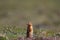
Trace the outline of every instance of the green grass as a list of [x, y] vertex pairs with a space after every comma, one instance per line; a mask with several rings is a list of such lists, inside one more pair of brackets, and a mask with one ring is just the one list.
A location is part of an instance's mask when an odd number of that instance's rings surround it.
[[[7, 1], [2, 1], [0, 0], [0, 33], [6, 33], [7, 36], [9, 37], [9, 40], [10, 38], [15, 38], [19, 36], [27, 36], [25, 35], [26, 34], [26, 25], [28, 21], [31, 21], [33, 25], [36, 25], [36, 24], [46, 24], [49, 25], [49, 30], [51, 25], [53, 29], [52, 29], [53, 31], [51, 31], [50, 30], [48, 31], [48, 35], [47, 36], [52, 36], [56, 31], [59, 32], [60, 30], [59, 28], [60, 28], [60, 1], [59, 0], [7, 0]], [[38, 29], [34, 29], [34, 33], [35, 35], [39, 36], [41, 31], [47, 30], [45, 29], [43, 30], [44, 29], [40, 30], [41, 28]], [[34, 27], [35, 28], [35, 27]], [[54, 31], [54, 32], [53, 32]]]

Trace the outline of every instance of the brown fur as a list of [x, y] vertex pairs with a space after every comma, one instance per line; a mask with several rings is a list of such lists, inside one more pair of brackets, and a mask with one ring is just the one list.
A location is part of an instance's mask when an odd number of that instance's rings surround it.
[[29, 38], [33, 37], [33, 30], [32, 23], [30, 22], [26, 25], [28, 26], [27, 29], [27, 37], [31, 37]]

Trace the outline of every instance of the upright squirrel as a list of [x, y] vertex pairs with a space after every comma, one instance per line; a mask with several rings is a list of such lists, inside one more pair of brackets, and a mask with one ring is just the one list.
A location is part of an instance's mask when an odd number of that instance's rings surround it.
[[30, 21], [27, 25], [27, 33], [26, 37], [28, 38], [28, 37], [32, 38], [33, 36], [33, 27], [31, 22]]

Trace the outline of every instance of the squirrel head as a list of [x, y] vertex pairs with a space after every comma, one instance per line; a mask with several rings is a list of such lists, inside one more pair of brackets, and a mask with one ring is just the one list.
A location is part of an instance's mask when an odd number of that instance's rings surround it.
[[32, 23], [30, 22], [29, 21], [27, 25], [32, 26]]

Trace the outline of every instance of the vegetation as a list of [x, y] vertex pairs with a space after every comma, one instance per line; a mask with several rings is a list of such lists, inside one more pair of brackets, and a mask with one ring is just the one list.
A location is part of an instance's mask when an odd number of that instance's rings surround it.
[[[26, 27], [27, 29], [26, 25], [28, 21], [31, 21], [33, 23], [34, 31], [34, 37], [39, 37], [43, 36], [47, 37], [52, 36], [60, 35], [59, 33], [60, 31], [60, 0], [0, 0], [0, 33], [5, 34], [6, 34], [7, 37], [11, 40], [14, 38], [21, 37], [25, 37], [26, 35]], [[45, 30], [47, 34], [42, 35], [41, 33], [44, 32]], [[3, 40], [5, 40], [4, 38]]]
[[2, 37], [0, 37], [0, 40], [8, 40], [6, 38]]

